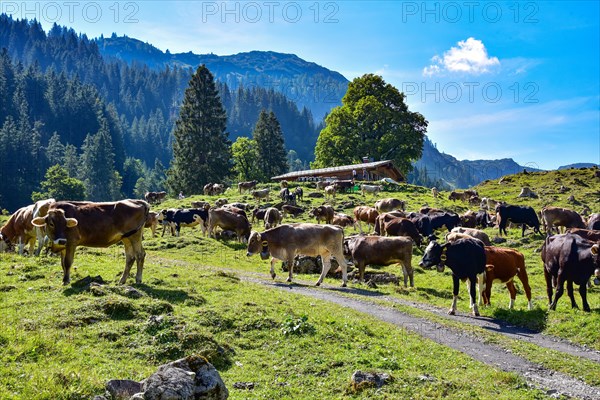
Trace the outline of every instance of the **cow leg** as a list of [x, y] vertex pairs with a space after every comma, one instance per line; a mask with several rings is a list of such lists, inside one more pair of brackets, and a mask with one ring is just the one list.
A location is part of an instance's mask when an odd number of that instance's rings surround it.
[[70, 283], [70, 271], [73, 263], [75, 250], [75, 246], [70, 246], [61, 252], [61, 262], [63, 270], [63, 285], [66, 285]]
[[[276, 260], [274, 257], [271, 257], [270, 264], [271, 265], [270, 272], [272, 279], [275, 279], [276, 275], [274, 267]], [[288, 268], [291, 270], [292, 267], [293, 269], [293, 264], [288, 264]]]
[[470, 278], [469, 279], [469, 287], [470, 303], [472, 310], [473, 315], [476, 316], [480, 316], [477, 305], [476, 298], [477, 295], [476, 290], [477, 276], [474, 277]]
[[[347, 285], [347, 264], [342, 250], [338, 253], [340, 254], [335, 255], [336, 260], [341, 267], [342, 269], [342, 287], [346, 287]], [[363, 269], [364, 271], [364, 266]]]
[[478, 283], [479, 289], [478, 304], [480, 305], [485, 304], [484, 293], [486, 289], [486, 276], [485, 272], [482, 274], [478, 275]]
[[[131, 268], [135, 260], [135, 252], [132, 244], [129, 237], [128, 239], [123, 239], [123, 241], [126, 259], [125, 268], [121, 277], [118, 284], [124, 284], [129, 276]], [[137, 283], [137, 277], [136, 280]]]
[[459, 278], [454, 275], [452, 276], [453, 280], [453, 299], [451, 307], [449, 311], [448, 312], [449, 315], [455, 315], [456, 313], [456, 308], [458, 297], [460, 282]]
[[553, 284], [553, 278], [544, 266], [544, 274], [546, 282], [547, 295], [548, 299], [548, 304], [550, 305], [552, 304], [553, 290], [554, 285]]
[[510, 296], [509, 307], [507, 308], [512, 309], [513, 309], [515, 300], [516, 298], [516, 289], [512, 280], [511, 280], [507, 282], [506, 281], [506, 286], [509, 292]]
[[587, 285], [584, 283], [579, 286], [579, 292], [582, 300], [583, 308], [584, 311], [589, 312], [591, 311], [590, 307], [587, 301]]
[[359, 230], [360, 234], [364, 234], [363, 233], [361, 225], [360, 220], [357, 219], [357, 223]]
[[532, 310], [531, 289], [528, 280], [528, 276], [526, 270], [524, 269], [519, 268], [517, 272], [517, 275], [522, 283], [528, 302], [528, 310]]
[[573, 287], [573, 282], [571, 279], [567, 279], [567, 292], [572, 304], [572, 308], [579, 308], [575, 301]]
[[[331, 255], [329, 254], [325, 255], [321, 254], [322, 262], [322, 271], [320, 276], [316, 284], [316, 286], [320, 286], [328, 272], [331, 266]], [[346, 286], [346, 281], [345, 283], [344, 281], [342, 286]]]
[[[293, 274], [294, 257], [292, 256], [293, 257], [288, 257], [288, 261], [287, 259], [288, 265], [288, 277], [287, 282], [292, 282]], [[274, 272], [273, 265], [272, 263], [272, 271], [271, 269], [272, 276]]]
[[[141, 234], [141, 230], [137, 233], [131, 238], [131, 242], [136, 263], [136, 283], [141, 285], [142, 281], [142, 277], [145, 258], [146, 253], [145, 252], [142, 241]], [[123, 276], [121, 279], [123, 280]]]
[[556, 281], [556, 291], [554, 297], [554, 299], [550, 305], [549, 309], [551, 310], [555, 310], [558, 301], [562, 296], [564, 292], [564, 279], [563, 277], [559, 275], [558, 279]]

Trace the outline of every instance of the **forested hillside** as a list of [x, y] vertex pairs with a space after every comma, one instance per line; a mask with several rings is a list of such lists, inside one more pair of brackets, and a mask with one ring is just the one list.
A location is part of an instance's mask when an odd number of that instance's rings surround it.
[[[106, 61], [100, 53], [96, 42], [67, 28], [55, 25], [46, 35], [39, 22], [13, 19], [0, 14], [0, 48], [5, 49], [2, 55], [0, 75], [0, 151], [3, 167], [0, 173], [0, 206], [11, 210], [30, 203], [32, 191], [38, 190], [48, 166], [59, 163], [88, 186], [88, 198], [95, 200], [91, 188], [119, 184], [112, 197], [135, 196], [147, 189], [158, 190], [172, 156], [172, 131], [184, 91], [194, 70], [168, 66], [162, 70], [154, 70], [140, 64], [129, 65], [123, 61], [115, 60]], [[309, 109], [298, 110], [297, 105], [278, 92], [258, 87], [230, 89], [225, 82], [218, 86], [228, 117], [227, 127], [231, 141], [242, 135], [250, 136], [262, 108], [272, 110], [280, 120], [288, 150], [295, 150], [298, 157], [310, 161], [319, 130]], [[105, 167], [112, 171], [96, 176], [104, 182], [92, 182], [85, 172], [84, 160], [91, 160], [84, 154], [92, 143], [101, 143], [91, 138], [100, 132], [111, 139], [107, 151], [114, 159], [113, 165]]]

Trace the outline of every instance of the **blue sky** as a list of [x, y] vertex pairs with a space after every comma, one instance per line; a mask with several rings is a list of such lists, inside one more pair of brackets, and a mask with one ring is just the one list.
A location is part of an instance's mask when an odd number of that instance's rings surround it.
[[521, 164], [548, 169], [575, 162], [600, 162], [600, 10], [598, 1], [521, 2], [469, 1], [297, 1], [234, 1], [40, 2], [21, 3], [1, 1], [2, 12], [11, 12], [17, 18], [38, 18], [47, 29], [53, 21], [93, 37], [112, 34], [127, 35], [148, 42], [163, 50], [224, 55], [253, 50], [269, 50], [294, 54], [341, 73], [350, 80], [365, 73], [376, 73], [405, 93], [411, 110], [421, 112], [429, 122], [428, 136], [437, 144], [439, 149], [460, 159], [489, 159], [511, 157]]

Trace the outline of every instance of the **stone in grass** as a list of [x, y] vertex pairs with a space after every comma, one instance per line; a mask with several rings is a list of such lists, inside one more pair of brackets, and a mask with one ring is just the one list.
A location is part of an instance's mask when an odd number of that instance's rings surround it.
[[232, 386], [236, 389], [243, 390], [253, 390], [256, 384], [253, 382], [237, 382]]
[[106, 383], [106, 388], [107, 394], [110, 394], [110, 398], [114, 400], [128, 400], [135, 394], [141, 392], [141, 384], [138, 382], [130, 380], [111, 380]]
[[358, 370], [352, 374], [351, 380], [351, 384], [353, 391], [357, 392], [361, 391], [366, 388], [373, 387], [379, 388], [391, 381], [392, 377], [386, 373], [366, 372]]

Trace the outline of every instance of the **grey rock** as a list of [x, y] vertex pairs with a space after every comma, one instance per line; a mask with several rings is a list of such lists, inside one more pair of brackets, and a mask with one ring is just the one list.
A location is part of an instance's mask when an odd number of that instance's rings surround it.
[[138, 382], [130, 380], [111, 380], [106, 383], [106, 390], [110, 395], [112, 400], [129, 400], [131, 396], [141, 391], [141, 384]]
[[359, 390], [368, 387], [374, 387], [379, 388], [391, 380], [391, 376], [386, 373], [378, 373], [366, 372], [358, 370], [352, 374], [351, 381], [352, 386], [355, 390]]

